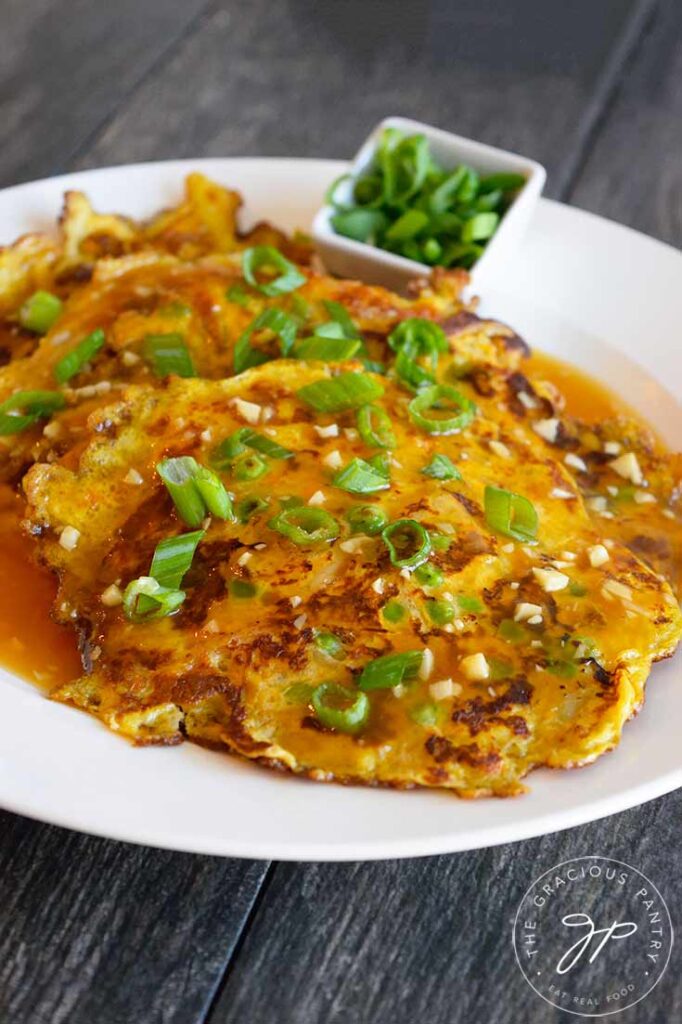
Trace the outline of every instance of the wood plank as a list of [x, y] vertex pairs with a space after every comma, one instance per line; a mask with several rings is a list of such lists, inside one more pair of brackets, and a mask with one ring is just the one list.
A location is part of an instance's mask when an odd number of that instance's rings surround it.
[[0, 1019], [7, 1024], [193, 1024], [202, 1020], [268, 867], [262, 863], [185, 855], [106, 841], [42, 825], [0, 812]]
[[493, 0], [405, 0], [400, 5], [368, 4], [363, 0], [327, 0], [313, 4], [303, 0], [274, 5], [267, 0], [254, 0], [237, 11], [220, 7], [137, 92], [78, 161], [78, 166], [196, 155], [232, 155], [351, 156], [370, 128], [387, 113], [401, 113], [534, 156], [548, 165], [550, 194], [563, 190], [567, 168], [581, 148], [614, 75], [613, 54], [621, 61], [650, 0], [577, 0], [564, 6], [537, 0], [505, 5]]
[[113, 3], [93, 3], [89, 0], [5, 0], [0, 38], [0, 118], [3, 128], [4, 144], [0, 153], [0, 186], [60, 172], [67, 167], [75, 151], [106, 122], [126, 96], [172, 51], [207, 5], [208, 0], [164, 0], [160, 3], [141, 3], [137, 0], [117, 0]]
[[585, 161], [571, 194], [571, 201], [577, 205], [630, 225], [678, 246], [682, 245], [682, 6], [678, 0], [662, 0], [652, 24], [624, 78], [605, 123]]
[[[671, 872], [670, 864], [679, 864], [679, 822], [682, 815], [682, 791], [639, 808], [577, 829], [521, 843], [448, 857], [371, 864], [278, 866], [208, 1019], [210, 1024], [272, 1024], [273, 1020], [288, 1024], [391, 1024], [421, 1020], [433, 1024], [509, 1023], [544, 1024], [561, 1016], [531, 991], [515, 963], [510, 931], [518, 904], [531, 881], [555, 865], [572, 857], [595, 854], [625, 861], [658, 882], [674, 919], [682, 907], [682, 871]], [[665, 1024], [682, 1019], [682, 987], [673, 965], [643, 1005], [646, 1015], [632, 1018], [650, 1024]]]

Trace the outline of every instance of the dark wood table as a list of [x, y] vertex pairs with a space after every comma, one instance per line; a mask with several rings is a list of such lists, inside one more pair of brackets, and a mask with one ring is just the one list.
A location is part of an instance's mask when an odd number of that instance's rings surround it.
[[[0, 35], [1, 185], [80, 168], [170, 157], [245, 155], [348, 156], [380, 116], [401, 112], [538, 158], [550, 171], [547, 193], [679, 244], [682, 239], [682, 5], [679, 0], [392, 0], [291, 0], [224, 3], [204, 0], [6, 0]], [[420, 860], [345, 865], [261, 863], [170, 853], [83, 836], [0, 813], [0, 1020], [5, 1024], [308, 1024], [345, 1022], [451, 1024], [519, 1024], [571, 1019], [534, 996], [515, 965], [509, 931], [517, 903], [530, 881], [560, 860], [595, 853], [629, 862], [658, 882], [674, 917], [682, 911], [681, 791], [638, 808], [571, 831], [493, 849]], [[678, 949], [663, 980], [648, 998], [616, 1020], [665, 1024], [682, 1020], [682, 979]]]

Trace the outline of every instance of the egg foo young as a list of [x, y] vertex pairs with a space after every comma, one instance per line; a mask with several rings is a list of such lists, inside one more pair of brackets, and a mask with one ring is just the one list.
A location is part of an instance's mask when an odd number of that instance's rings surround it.
[[661, 452], [638, 426], [623, 418], [593, 426], [569, 416], [556, 389], [523, 369], [527, 347], [509, 327], [480, 317], [462, 297], [465, 272], [440, 270], [405, 297], [313, 270], [307, 243], [266, 225], [239, 232], [236, 194], [192, 174], [183, 203], [143, 224], [93, 212], [85, 197], [69, 198], [58, 239], [32, 237], [0, 253], [0, 337], [6, 363], [0, 370], [0, 467], [5, 481], [26, 496], [25, 530], [59, 583], [53, 615], [78, 633], [84, 672], [52, 696], [87, 711], [136, 744], [177, 743], [187, 739], [318, 780], [445, 788], [463, 796], [519, 794], [531, 768], [586, 765], [617, 744], [626, 720], [640, 708], [651, 664], [674, 653], [682, 628], [677, 598], [681, 544], [681, 459]]

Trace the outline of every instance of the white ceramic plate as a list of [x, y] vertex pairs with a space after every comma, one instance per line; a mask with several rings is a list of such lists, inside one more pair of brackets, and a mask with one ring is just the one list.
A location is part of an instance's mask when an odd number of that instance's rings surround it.
[[[458, 851], [512, 841], [570, 827], [631, 807], [682, 785], [682, 665], [680, 656], [653, 669], [645, 710], [626, 727], [620, 748], [590, 767], [571, 772], [538, 771], [530, 776], [531, 793], [518, 799], [467, 802], [439, 792], [398, 792], [316, 784], [268, 771], [188, 744], [170, 749], [134, 749], [83, 713], [50, 702], [29, 684], [1, 670], [3, 739], [0, 751], [0, 804], [11, 810], [71, 828], [125, 840], [200, 853], [283, 859], [342, 860], [400, 857]], [[489, 282], [483, 308], [512, 323], [532, 344], [571, 360], [607, 382], [650, 419], [671, 444], [682, 435], [682, 360], [679, 347], [682, 318], [682, 256], [674, 249], [591, 215], [542, 199], [521, 248], [502, 280]], [[20, 186], [0, 193], [0, 241], [8, 241], [24, 231], [52, 226], [65, 188], [84, 188], [98, 208], [143, 216], [178, 199], [185, 173], [195, 168], [241, 191], [247, 199], [246, 217], [265, 217], [287, 228], [308, 227], [329, 182], [346, 168], [331, 161], [227, 159], [172, 162], [105, 169]]]

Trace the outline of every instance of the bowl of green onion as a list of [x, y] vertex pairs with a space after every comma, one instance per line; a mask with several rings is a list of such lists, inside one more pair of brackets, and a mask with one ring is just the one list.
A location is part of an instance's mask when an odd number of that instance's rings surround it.
[[503, 273], [505, 261], [513, 257], [514, 246], [518, 244], [547, 177], [544, 168], [533, 160], [404, 118], [391, 117], [382, 121], [363, 144], [346, 174], [332, 182], [313, 224], [313, 236], [327, 271], [402, 291], [410, 280], [428, 275], [433, 267], [466, 268], [480, 284], [482, 274]]

